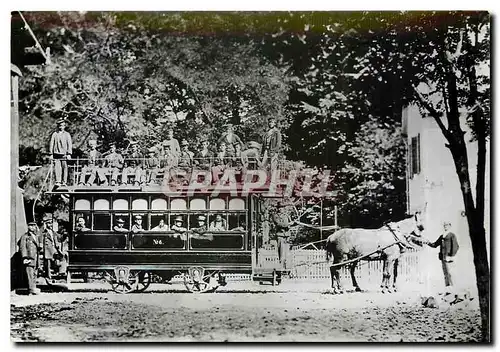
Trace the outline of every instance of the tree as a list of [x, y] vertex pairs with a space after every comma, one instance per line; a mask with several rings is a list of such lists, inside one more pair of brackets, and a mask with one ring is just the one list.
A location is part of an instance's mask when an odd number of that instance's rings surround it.
[[379, 227], [389, 220], [396, 221], [404, 217], [406, 211], [405, 186], [405, 144], [401, 134], [401, 128], [399, 124], [384, 122], [382, 118], [371, 117], [356, 133], [354, 141], [345, 144], [349, 158], [339, 177], [341, 194], [339, 197], [344, 215], [352, 218], [351, 223], [359, 224], [364, 227]]
[[[490, 276], [487, 252], [484, 222], [484, 200], [486, 145], [490, 132], [490, 79], [489, 74], [490, 56], [490, 17], [488, 13], [478, 12], [410, 13], [366, 13], [362, 18], [352, 22], [353, 27], [365, 43], [366, 53], [358, 57], [357, 69], [364, 69], [366, 75], [379, 75], [383, 80], [399, 78], [401, 88], [402, 101], [417, 103], [423, 114], [433, 118], [441, 130], [451, 154], [459, 181], [463, 198], [473, 252], [482, 323], [482, 336], [484, 341], [490, 341]], [[474, 195], [471, 185], [466, 143], [463, 127], [465, 123], [469, 126], [478, 144], [477, 184]], [[367, 24], [377, 24], [376, 28]]]

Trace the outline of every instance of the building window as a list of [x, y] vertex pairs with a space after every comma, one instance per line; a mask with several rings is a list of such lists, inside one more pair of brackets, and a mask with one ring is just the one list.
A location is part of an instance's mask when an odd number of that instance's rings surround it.
[[409, 150], [410, 150], [410, 167], [411, 177], [416, 174], [419, 174], [421, 170], [421, 161], [420, 156], [421, 158], [420, 149], [420, 135], [419, 133], [416, 137], [412, 137]]

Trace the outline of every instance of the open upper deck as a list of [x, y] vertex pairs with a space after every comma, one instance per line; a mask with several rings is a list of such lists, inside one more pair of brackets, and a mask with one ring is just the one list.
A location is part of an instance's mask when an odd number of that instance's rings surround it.
[[[186, 161], [180, 160], [168, 163], [146, 158], [127, 158], [115, 163], [110, 163], [109, 159], [83, 159], [53, 160], [49, 189], [54, 193], [67, 193], [71, 194], [92, 193], [152, 193], [175, 194], [226, 193], [245, 195], [252, 194], [264, 194], [277, 197], [294, 195], [309, 196], [326, 196], [331, 185], [330, 173], [308, 168], [299, 163], [284, 160], [259, 163], [249, 160], [231, 159], [220, 161], [209, 158], [193, 158]], [[67, 166], [67, 179], [64, 183], [64, 166]]]

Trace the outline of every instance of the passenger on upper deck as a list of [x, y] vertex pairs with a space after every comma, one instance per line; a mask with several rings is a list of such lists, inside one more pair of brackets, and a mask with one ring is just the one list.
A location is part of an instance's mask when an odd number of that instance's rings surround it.
[[233, 155], [235, 151], [235, 145], [238, 144], [243, 147], [243, 143], [240, 137], [234, 133], [234, 125], [230, 123], [228, 124], [227, 125], [227, 131], [219, 138], [218, 143], [219, 144], [223, 143], [222, 142], [226, 143], [228, 152]]
[[269, 118], [269, 129], [266, 133], [263, 138], [263, 148], [264, 152], [263, 159], [263, 163], [267, 164], [269, 161], [271, 164], [271, 169], [276, 169], [279, 154], [281, 151], [281, 144], [282, 138], [281, 133], [276, 124], [276, 120], [273, 118]]
[[180, 155], [181, 151], [180, 146], [178, 141], [174, 136], [174, 132], [172, 128], [169, 128], [167, 132], [167, 139], [163, 141], [162, 146], [163, 148], [162, 153], [164, 157], [168, 160], [170, 165], [176, 165], [177, 160]]
[[135, 215], [134, 218], [134, 223], [132, 226], [131, 232], [134, 233], [144, 232], [144, 230], [142, 226], [142, 220], [143, 220], [141, 215]]
[[118, 218], [117, 221], [117, 226], [116, 224], [113, 228], [115, 232], [119, 232], [123, 233], [127, 232], [128, 234], [129, 230], [124, 227], [124, 225], [125, 221], [121, 218]]
[[139, 147], [137, 142], [131, 142], [132, 149], [130, 153], [127, 157], [126, 164], [128, 165], [123, 169], [122, 178], [122, 184], [128, 184], [128, 175], [133, 172], [134, 176], [134, 185], [137, 186], [140, 184], [144, 184], [145, 180], [145, 177], [143, 177], [143, 169], [142, 171], [143, 164], [142, 160], [143, 156], [140, 152]]
[[[116, 185], [118, 178], [119, 173], [123, 166], [124, 159], [121, 154], [116, 151], [116, 144], [111, 142], [110, 146], [110, 150], [105, 158], [105, 165], [106, 171], [111, 173], [111, 186]], [[106, 186], [108, 181], [105, 181]]]
[[90, 229], [86, 227], [85, 220], [86, 219], [82, 216], [79, 216], [81, 217], [78, 217], [76, 226], [75, 227], [75, 232], [80, 233], [82, 233], [90, 231]]
[[151, 229], [151, 231], [164, 232], [169, 231], [169, 226], [166, 224], [165, 223], [164, 219], [160, 219], [159, 224], [155, 227]]
[[259, 143], [254, 141], [250, 141], [248, 144], [248, 149], [244, 150], [241, 155], [243, 163], [246, 169], [250, 169], [253, 170], [257, 169], [260, 165], [261, 164], [260, 155], [262, 147]]
[[223, 219], [221, 214], [216, 214], [215, 220], [210, 223], [209, 231], [226, 231], [226, 223], [225, 219]]
[[216, 184], [219, 180], [221, 175], [229, 164], [230, 164], [231, 160], [231, 156], [230, 155], [227, 151], [227, 147], [225, 142], [220, 143], [220, 148], [214, 160], [214, 165], [212, 168], [212, 182]]
[[67, 184], [68, 173], [67, 160], [71, 158], [72, 150], [72, 141], [71, 136], [66, 130], [65, 132], [66, 123], [64, 119], [59, 119], [57, 122], [58, 130], [51, 135], [49, 146], [49, 152], [54, 163], [55, 179], [55, 185], [58, 186]]
[[[80, 186], [85, 184], [90, 187], [94, 182], [97, 175], [98, 184], [103, 183], [106, 179], [102, 169], [99, 166], [99, 160], [101, 157], [101, 153], [97, 149], [97, 140], [89, 140], [88, 144], [90, 149], [87, 153], [86, 158], [86, 165], [82, 168], [79, 181]], [[90, 175], [86, 183], [85, 180], [87, 175]]]
[[213, 161], [213, 154], [209, 149], [209, 141], [205, 139], [201, 142], [201, 149], [196, 152], [195, 151], [194, 160], [194, 164], [198, 166], [201, 170], [209, 170], [210, 166]]
[[155, 155], [157, 151], [157, 147], [151, 147], [148, 151], [148, 157], [145, 161], [146, 175], [145, 183], [150, 184], [155, 183], [158, 172], [162, 169], [160, 169], [160, 162], [159, 158]]

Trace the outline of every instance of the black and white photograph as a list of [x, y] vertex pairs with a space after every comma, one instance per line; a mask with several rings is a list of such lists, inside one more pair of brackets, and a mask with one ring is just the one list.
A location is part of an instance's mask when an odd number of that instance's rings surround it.
[[370, 343], [491, 343], [491, 153], [491, 51], [492, 13], [485, 11], [33, 11], [10, 11], [10, 339], [14, 344], [66, 342], [219, 343], [245, 342]]

